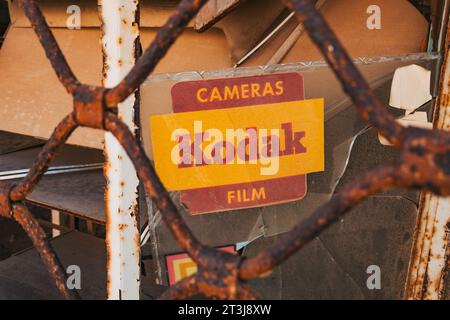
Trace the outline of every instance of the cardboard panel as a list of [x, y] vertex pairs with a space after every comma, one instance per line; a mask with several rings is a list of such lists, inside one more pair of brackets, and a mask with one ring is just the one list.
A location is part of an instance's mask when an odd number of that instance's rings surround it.
[[[0, 89], [3, 93], [0, 97], [0, 117], [10, 121], [2, 121], [0, 125], [1, 130], [14, 132], [48, 139], [57, 123], [73, 110], [71, 98], [57, 79], [33, 30], [29, 28], [11, 28], [0, 52], [0, 69], [3, 75], [0, 79]], [[99, 30], [85, 30], [80, 32], [63, 29], [56, 29], [54, 33], [66, 57], [75, 73], [81, 81], [91, 84], [100, 85], [102, 68], [101, 51], [99, 40], [100, 34]], [[98, 148], [102, 145], [103, 134], [99, 131], [84, 128], [76, 131], [68, 142]]]
[[[328, 0], [321, 9], [322, 14], [337, 36], [352, 57], [371, 57], [385, 55], [397, 55], [411, 53], [424, 52], [427, 46], [428, 23], [418, 10], [407, 0]], [[293, 18], [290, 23], [276, 36], [260, 50], [255, 53], [243, 66], [265, 65], [285, 41], [297, 23]], [[322, 56], [315, 47], [307, 34], [303, 33], [282, 61], [284, 63], [300, 61], [312, 61], [323, 60]], [[366, 26], [371, 14], [366, 11], [373, 5], [378, 6], [381, 11], [381, 29], [370, 29]], [[234, 12], [230, 15], [237, 14], [240, 8]]]
[[[59, 82], [32, 28], [16, 28], [12, 27], [0, 52], [0, 69], [5, 76], [0, 78], [0, 89], [3, 93], [0, 97], [0, 116], [11, 121], [1, 121], [0, 130], [9, 131], [44, 138], [48, 138], [59, 121], [72, 110], [72, 103], [71, 98]], [[200, 35], [191, 30], [184, 34], [158, 66], [155, 72], [183, 71], [204, 68], [208, 69], [226, 67], [231, 65], [226, 49], [225, 39], [221, 31], [216, 29], [208, 32], [208, 35]], [[87, 28], [80, 30], [69, 30], [57, 27], [53, 32], [72, 69], [81, 82], [96, 85], [101, 85], [102, 64], [102, 55], [100, 41], [101, 33], [99, 29], [93, 28]], [[82, 128], [77, 130], [69, 140], [69, 143], [102, 149], [103, 131]], [[155, 36], [157, 29], [143, 29], [141, 37], [144, 46], [148, 46]], [[189, 51], [189, 55], [184, 54]]]
[[[96, 0], [41, 0], [39, 3], [50, 27], [55, 27], [66, 28], [68, 19], [72, 13], [68, 13], [68, 8], [74, 5], [80, 7], [81, 19], [81, 27], [101, 27], [101, 21], [98, 12], [98, 5]], [[141, 9], [141, 27], [159, 27], [163, 25], [171, 14], [178, 1], [176, 0], [153, 0], [149, 1], [141, 1], [140, 7]], [[30, 27], [31, 25], [16, 1], [9, 0], [10, 9], [12, 21], [16, 27]], [[193, 26], [193, 22], [189, 25]]]

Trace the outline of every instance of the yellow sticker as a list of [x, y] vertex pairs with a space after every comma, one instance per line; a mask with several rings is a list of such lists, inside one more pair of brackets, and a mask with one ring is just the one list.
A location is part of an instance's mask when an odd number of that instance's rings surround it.
[[254, 106], [150, 116], [150, 123], [152, 134], [153, 156], [157, 173], [168, 190], [183, 190], [265, 180], [323, 171], [324, 167], [324, 99], [315, 99]]

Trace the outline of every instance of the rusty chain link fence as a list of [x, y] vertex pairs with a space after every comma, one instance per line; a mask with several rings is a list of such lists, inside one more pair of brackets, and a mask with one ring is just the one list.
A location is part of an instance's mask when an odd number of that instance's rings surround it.
[[[66, 288], [66, 276], [60, 263], [38, 222], [22, 203], [27, 195], [31, 192], [47, 169], [57, 150], [79, 126], [101, 129], [111, 132], [127, 152], [147, 193], [161, 212], [163, 219], [180, 245], [198, 265], [198, 274], [187, 277], [166, 291], [160, 299], [182, 299], [197, 295], [221, 299], [255, 299], [259, 296], [245, 282], [266, 274], [301, 248], [352, 208], [370, 195], [391, 187], [412, 188], [430, 191], [441, 196], [450, 196], [450, 133], [437, 130], [427, 130], [401, 126], [372, 92], [368, 85], [331, 29], [310, 0], [283, 1], [293, 11], [325, 58], [363, 118], [396, 147], [402, 150], [400, 158], [394, 162], [378, 167], [360, 179], [348, 185], [276, 242], [253, 257], [243, 258], [201, 244], [182, 219], [167, 191], [160, 181], [142, 147], [127, 127], [116, 114], [117, 105], [131, 95], [149, 75], [187, 25], [207, 0], [183, 0], [126, 77], [114, 88], [95, 87], [80, 83], [70, 68], [35, 0], [18, 0], [33, 27], [59, 80], [73, 97], [74, 105], [73, 111], [60, 122], [39, 154], [27, 176], [17, 184], [0, 184], [0, 215], [13, 219], [21, 225], [33, 242], [61, 294], [67, 299], [79, 298], [77, 292]], [[443, 95], [441, 104], [448, 105], [450, 97]]]

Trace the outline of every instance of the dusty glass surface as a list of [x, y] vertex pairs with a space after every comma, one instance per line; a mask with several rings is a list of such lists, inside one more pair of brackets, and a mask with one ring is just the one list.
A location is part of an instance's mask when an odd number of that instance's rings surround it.
[[[144, 84], [141, 91], [141, 132], [146, 150], [151, 158], [149, 115], [173, 113], [170, 89], [178, 82], [193, 80], [204, 80], [294, 72], [300, 74], [304, 80], [306, 98], [325, 98], [325, 171], [307, 175], [307, 195], [301, 200], [277, 205], [193, 216], [182, 204], [178, 192], [172, 192], [172, 196], [195, 235], [203, 242], [213, 247], [225, 247], [233, 244], [241, 255], [252, 255], [292, 228], [303, 218], [309, 215], [320, 205], [326, 202], [336, 190], [377, 165], [395, 159], [398, 151], [380, 143], [377, 135], [359, 116], [327, 65], [323, 62], [307, 62], [293, 64], [203, 72], [190, 72], [174, 74], [161, 74], [150, 77]], [[418, 191], [391, 190], [373, 196], [355, 208], [341, 220], [264, 278], [253, 281], [253, 285], [265, 298], [284, 299], [362, 299], [366, 298], [395, 299], [402, 298], [403, 294], [418, 206]], [[355, 62], [379, 98], [388, 106], [393, 73], [396, 68], [413, 64], [419, 65], [432, 71], [431, 92], [435, 97], [439, 56], [435, 54], [412, 54], [408, 55], [357, 59]], [[168, 286], [167, 256], [182, 252], [162, 221], [159, 212], [148, 202], [149, 221], [154, 260], [156, 264], [157, 282]], [[369, 289], [367, 285], [368, 274], [367, 269], [374, 265], [381, 269], [381, 289]], [[427, 112], [430, 122], [434, 99], [419, 109]], [[394, 115], [401, 117], [405, 111], [389, 107]]]

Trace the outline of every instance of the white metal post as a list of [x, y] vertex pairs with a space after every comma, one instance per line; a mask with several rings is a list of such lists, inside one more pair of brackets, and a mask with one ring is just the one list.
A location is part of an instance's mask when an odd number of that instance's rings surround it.
[[[114, 137], [110, 133], [105, 133], [105, 154], [107, 158], [107, 163], [104, 170], [107, 178], [107, 189], [105, 198], [107, 219], [106, 226], [107, 261], [107, 293], [108, 299], [139, 299], [140, 265], [140, 241], [138, 225], [138, 215], [137, 196], [138, 180], [133, 165], [123, 149]], [[103, 32], [102, 44], [103, 48], [104, 70], [103, 84], [107, 87], [112, 87], [118, 84], [133, 66], [136, 58], [136, 40], [139, 34], [137, 15], [139, 2], [135, 0], [98, 0]], [[129, 127], [132, 132], [136, 132], [136, 126], [134, 122], [136, 97], [133, 95], [118, 106], [119, 116]]]
[[[408, 277], [406, 287], [406, 298], [411, 299], [438, 300], [442, 299], [445, 288], [446, 272], [447, 267], [449, 250], [450, 202], [450, 197], [442, 198], [428, 192], [421, 193], [421, 200], [419, 210], [419, 217], [413, 247], [411, 260], [408, 272]], [[450, 94], [450, 51], [446, 49], [446, 55], [443, 67], [443, 71], [440, 96], [438, 103], [436, 112], [435, 127], [440, 130], [449, 131], [450, 127], [450, 106], [448, 98]]]

